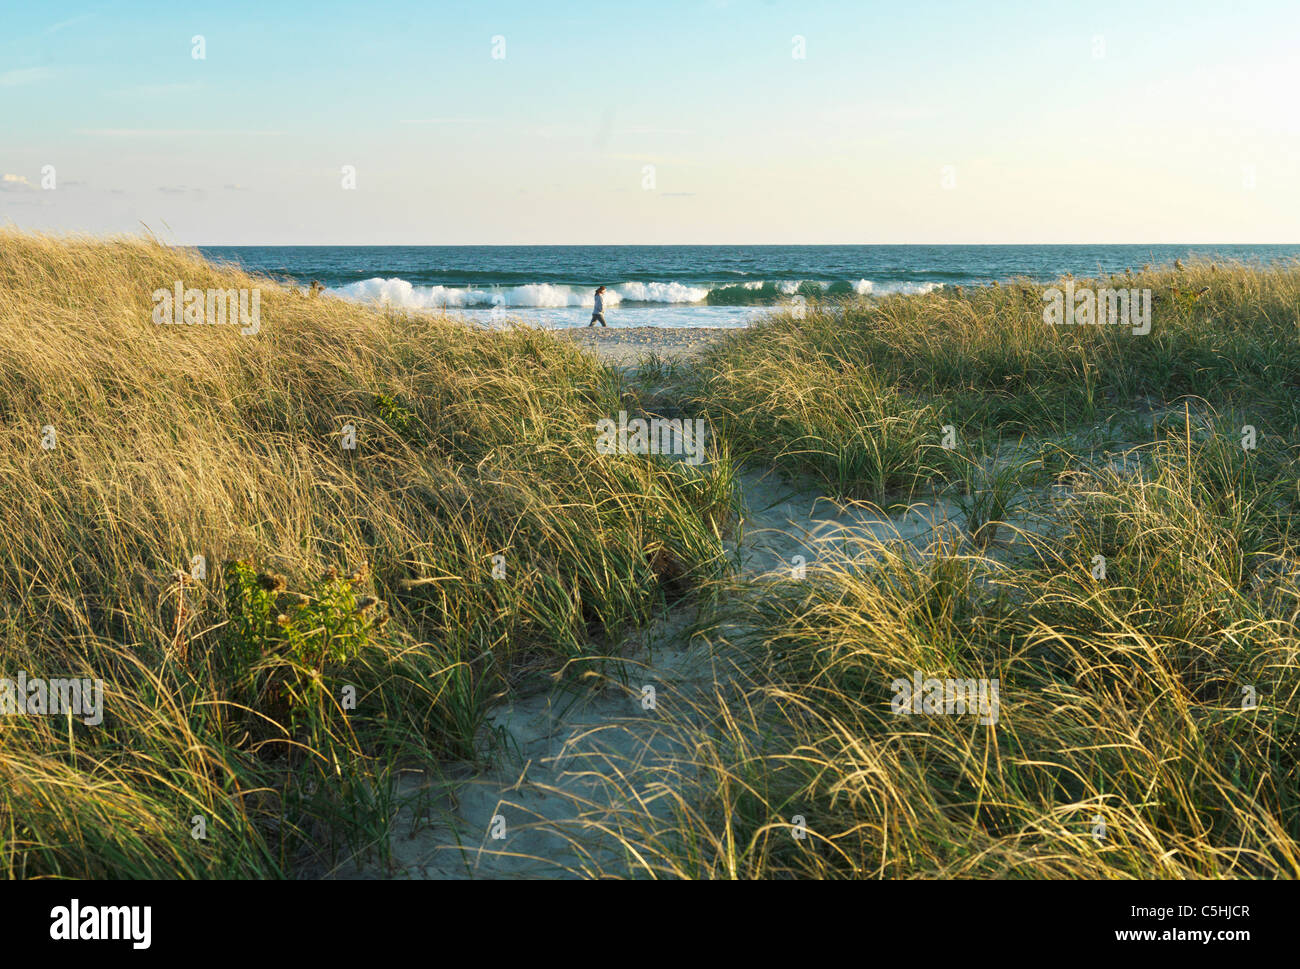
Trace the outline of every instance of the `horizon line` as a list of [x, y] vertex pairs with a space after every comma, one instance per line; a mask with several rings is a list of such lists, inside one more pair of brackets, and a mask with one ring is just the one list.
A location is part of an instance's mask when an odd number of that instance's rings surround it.
[[240, 242], [164, 243], [168, 245], [188, 247], [219, 247], [226, 248], [255, 247], [336, 248], [340, 247], [367, 248], [413, 247], [418, 248], [668, 248], [695, 247], [735, 248], [846, 247], [978, 247], [1118, 246], [1155, 247], [1188, 246], [1300, 246], [1300, 241], [1233, 242], [1220, 240], [1212, 242], [1187, 241], [1167, 242], [986, 242], [830, 243], [355, 243], [341, 242], [319, 243], [254, 243]]

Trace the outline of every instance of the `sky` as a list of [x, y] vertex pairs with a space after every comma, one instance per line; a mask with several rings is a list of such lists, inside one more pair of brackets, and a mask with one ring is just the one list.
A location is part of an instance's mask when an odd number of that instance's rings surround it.
[[177, 244], [406, 244], [1296, 243], [1300, 234], [1300, 4], [1296, 0], [1062, 1], [851, 0], [639, 2], [275, 2], [0, 2], [0, 223], [48, 232], [149, 232]]

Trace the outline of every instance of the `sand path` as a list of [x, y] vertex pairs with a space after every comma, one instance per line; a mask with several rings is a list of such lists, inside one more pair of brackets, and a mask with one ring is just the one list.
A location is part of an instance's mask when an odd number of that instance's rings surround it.
[[[546, 681], [492, 711], [482, 741], [495, 752], [486, 768], [456, 767], [436, 778], [422, 771], [403, 774], [390, 843], [391, 865], [341, 868], [334, 877], [461, 878], [582, 878], [629, 874], [629, 861], [612, 831], [641, 817], [666, 813], [690, 761], [689, 739], [695, 701], [715, 689], [716, 663], [706, 639], [690, 635], [700, 617], [688, 597], [624, 642], [620, 657], [607, 660], [603, 669]], [[741, 476], [745, 508], [739, 540], [730, 544], [743, 582], [759, 582], [766, 575], [799, 566], [798, 555], [810, 564], [831, 545], [863, 535], [902, 539], [921, 549], [956, 528], [957, 510], [945, 502], [917, 505], [893, 519], [867, 504], [841, 505], [811, 490], [796, 491], [771, 477]]]
[[[708, 620], [689, 596], [674, 603], [648, 625], [630, 634], [614, 656], [592, 659], [519, 692], [491, 712], [481, 737], [483, 762], [402, 774], [397, 795], [401, 805], [391, 826], [389, 864], [352, 864], [327, 874], [337, 877], [389, 877], [418, 879], [624, 877], [639, 868], [615, 835], [621, 827], [668, 813], [685, 777], [690, 776], [696, 704], [724, 684], [729, 674], [695, 626]], [[940, 498], [887, 512], [866, 503], [839, 503], [814, 488], [798, 488], [774, 475], [740, 474], [743, 509], [738, 537], [728, 544], [741, 582], [755, 585], [839, 550], [852, 557], [867, 542], [898, 540], [921, 552], [939, 541], [960, 542], [964, 517], [954, 502]], [[614, 366], [632, 368], [647, 349], [667, 358], [687, 361], [724, 331], [635, 330], [576, 330], [561, 335], [583, 344]], [[1019, 514], [1008, 517], [1015, 526], [1033, 527]], [[1014, 544], [1013, 527], [1001, 533]]]

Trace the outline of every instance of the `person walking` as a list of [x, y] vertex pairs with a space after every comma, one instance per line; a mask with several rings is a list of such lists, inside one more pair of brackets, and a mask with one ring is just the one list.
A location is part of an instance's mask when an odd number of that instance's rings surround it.
[[593, 311], [589, 327], [594, 325], [598, 320], [603, 328], [607, 325], [603, 314], [604, 306], [604, 297], [605, 287], [602, 285], [595, 290]]

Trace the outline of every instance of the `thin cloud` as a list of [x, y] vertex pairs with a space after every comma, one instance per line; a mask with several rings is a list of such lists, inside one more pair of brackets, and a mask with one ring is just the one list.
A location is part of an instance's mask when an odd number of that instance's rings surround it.
[[156, 97], [193, 92], [201, 89], [202, 85], [198, 82], [183, 82], [177, 83], [150, 85], [132, 85], [107, 92], [111, 97]]
[[229, 129], [76, 129], [77, 134], [94, 136], [115, 137], [178, 136], [197, 135], [248, 135], [252, 136], [277, 135], [284, 133], [280, 131]]
[[61, 30], [94, 17], [97, 14], [94, 11], [58, 22], [45, 30], [47, 34], [55, 33]]
[[476, 124], [486, 123], [485, 119], [460, 118], [432, 118], [430, 119], [402, 119], [399, 123], [404, 124], [422, 125], [424, 124], [433, 125]]
[[686, 167], [695, 165], [695, 161], [685, 156], [657, 154], [609, 153], [603, 157], [615, 160], [635, 162], [640, 165], [653, 164], [658, 166], [671, 165]]
[[54, 69], [43, 67], [10, 70], [0, 74], [0, 87], [16, 87], [36, 83], [53, 77], [55, 73]]

